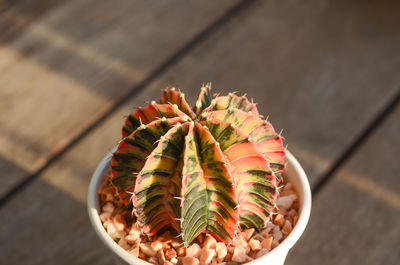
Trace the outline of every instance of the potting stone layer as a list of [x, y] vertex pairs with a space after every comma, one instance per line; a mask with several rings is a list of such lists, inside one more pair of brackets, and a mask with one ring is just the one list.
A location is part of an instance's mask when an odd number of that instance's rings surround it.
[[150, 263], [158, 265], [187, 265], [242, 264], [251, 261], [264, 255], [276, 247], [290, 234], [298, 219], [298, 212], [299, 206], [298, 195], [290, 182], [283, 183], [283, 187], [276, 202], [277, 206], [277, 210], [272, 219], [263, 229], [257, 232], [254, 228], [241, 230], [231, 244], [227, 245], [223, 242], [219, 242], [209, 234], [200, 234], [188, 248], [183, 247], [183, 243], [181, 239], [167, 230], [160, 235], [152, 237], [144, 235], [136, 225], [136, 218], [132, 213], [132, 209], [120, 202], [115, 189], [110, 182], [110, 175], [107, 174], [103, 176], [102, 183], [98, 192], [100, 197], [101, 207], [100, 218], [104, 228], [112, 239], [116, 242], [129, 253]]

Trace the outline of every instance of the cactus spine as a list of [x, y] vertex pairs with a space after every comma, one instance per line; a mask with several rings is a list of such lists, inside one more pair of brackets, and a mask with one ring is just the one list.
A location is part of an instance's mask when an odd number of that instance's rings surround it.
[[139, 108], [127, 118], [122, 130], [123, 137], [111, 161], [112, 183], [117, 189], [121, 200], [127, 204], [132, 203], [137, 222], [145, 234], [154, 235], [163, 229], [170, 228], [180, 234], [186, 246], [203, 231], [228, 244], [234, 237], [239, 227], [252, 228], [261, 228], [270, 217], [275, 207], [275, 200], [278, 194], [277, 188], [284, 168], [285, 153], [281, 137], [269, 122], [262, 119], [255, 104], [251, 102], [244, 96], [240, 97], [232, 93], [225, 96], [212, 97], [210, 83], [202, 86], [197, 102], [192, 110], [184, 98], [184, 94], [174, 89], [165, 90], [159, 104], [154, 102], [145, 107]]

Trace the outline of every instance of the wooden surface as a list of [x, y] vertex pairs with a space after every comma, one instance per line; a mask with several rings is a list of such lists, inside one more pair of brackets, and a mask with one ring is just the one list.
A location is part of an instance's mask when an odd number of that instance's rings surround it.
[[[233, 1], [220, 1], [206, 4], [202, 1], [186, 1], [170, 9], [172, 1], [119, 1], [115, 3], [108, 1], [89, 0], [60, 3], [35, 20], [30, 22], [31, 14], [27, 11], [23, 12], [15, 6], [11, 6], [1, 14], [0, 29], [8, 25], [30, 24], [22, 27], [18, 35], [17, 30], [6, 30], [0, 48], [0, 155], [9, 160], [29, 173], [36, 171], [55, 153], [62, 149], [91, 123], [110, 110], [113, 104], [144, 79], [172, 54], [237, 2]], [[26, 176], [26, 174], [7, 174], [0, 189], [0, 195], [4, 194], [8, 189]], [[40, 6], [30, 13], [40, 12]], [[42, 8], [48, 8], [45, 1]]]
[[[400, 16], [400, 5], [397, 1], [377, 2], [353, 1], [347, 4], [336, 1], [253, 1], [235, 11], [228, 11], [237, 3], [228, 1], [217, 2], [191, 1], [178, 4], [172, 1], [119, 1], [115, 6], [105, 1], [67, 1], [55, 2], [42, 0], [43, 8], [32, 7], [27, 0], [0, 9], [0, 63], [0, 167], [3, 171], [0, 195], [8, 193], [0, 208], [3, 224], [0, 228], [0, 259], [8, 264], [112, 264], [112, 257], [90, 228], [85, 203], [90, 177], [98, 162], [118, 142], [123, 119], [134, 107], [159, 97], [160, 89], [173, 85], [181, 87], [189, 99], [193, 99], [202, 81], [213, 81], [215, 93], [235, 90], [255, 98], [262, 114], [270, 114], [270, 119], [278, 130], [282, 128], [290, 149], [305, 167], [313, 187], [327, 175], [333, 165], [339, 164], [340, 170], [334, 173], [328, 181], [317, 190], [310, 223], [303, 237], [289, 256], [286, 264], [397, 264], [399, 259], [400, 184], [398, 160], [400, 108], [386, 112], [382, 124], [378, 118], [370, 137], [359, 138], [369, 130], [368, 126], [388, 105], [399, 92], [400, 82]], [[135, 93], [113, 113], [113, 105], [182, 48], [188, 53], [175, 63], [171, 64], [139, 93]], [[46, 163], [50, 164], [32, 181], [10, 193], [15, 184], [38, 170]], [[189, 50], [185, 44], [219, 19], [217, 30], [206, 30]], [[86, 134], [79, 135], [105, 113], [111, 114]], [[351, 158], [341, 162], [344, 153], [353, 145]], [[48, 162], [60, 150], [62, 155]], [[362, 139], [360, 148], [353, 144]]]
[[[313, 185], [328, 169], [341, 154], [356, 138], [399, 89], [400, 79], [400, 56], [398, 52], [400, 45], [400, 3], [378, 9], [370, 3], [345, 5], [332, 1], [317, 4], [313, 1], [284, 3], [267, 1], [260, 1], [230, 23], [225, 28], [209, 37], [205, 44], [198, 47], [194, 52], [156, 81], [152, 87], [156, 90], [168, 84], [176, 84], [184, 89], [192, 89], [200, 80], [213, 81], [215, 88], [219, 91], [238, 91], [254, 98], [259, 104], [260, 112], [268, 116], [278, 131], [282, 129], [287, 140], [288, 146], [304, 165]], [[188, 97], [193, 100], [194, 93], [190, 93]]]
[[299, 264], [299, 260], [307, 260], [307, 264], [363, 264], [367, 265], [378, 264], [398, 264], [400, 259], [400, 183], [399, 179], [400, 167], [398, 156], [400, 152], [400, 105], [395, 110], [382, 125], [360, 149], [355, 156], [350, 159], [336, 175], [332, 182], [323, 189], [314, 201], [310, 223], [304, 236], [289, 257], [287, 264]]

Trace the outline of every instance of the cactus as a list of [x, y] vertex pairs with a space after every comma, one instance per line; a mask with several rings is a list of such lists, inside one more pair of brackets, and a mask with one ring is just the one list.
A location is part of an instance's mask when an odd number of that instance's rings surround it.
[[269, 219], [275, 208], [275, 200], [278, 194], [278, 187], [284, 167], [285, 154], [281, 136], [277, 134], [270, 123], [262, 119], [258, 112], [256, 105], [244, 96], [240, 97], [233, 93], [212, 98], [210, 83], [202, 87], [193, 111], [185, 99], [184, 94], [174, 89], [165, 90], [160, 103], [152, 102], [145, 107], [139, 108], [127, 118], [122, 130], [123, 137], [111, 160], [112, 183], [116, 188], [122, 202], [133, 205], [133, 211], [143, 232], [151, 236], [165, 229], [173, 229], [181, 236], [186, 247], [201, 233], [210, 233], [219, 240], [228, 243], [234, 238], [240, 226], [246, 228], [262, 228]]

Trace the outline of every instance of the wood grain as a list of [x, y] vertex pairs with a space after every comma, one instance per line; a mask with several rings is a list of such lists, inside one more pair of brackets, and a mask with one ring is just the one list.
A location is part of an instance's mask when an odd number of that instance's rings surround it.
[[[7, 260], [9, 264], [111, 264], [111, 256], [91, 230], [84, 206], [89, 179], [98, 162], [118, 141], [123, 117], [134, 106], [142, 105], [143, 101], [158, 98], [159, 90], [167, 85], [181, 85], [189, 99], [193, 99], [202, 81], [213, 80], [217, 91], [238, 90], [247, 92], [260, 103], [260, 110], [264, 113], [271, 113], [271, 119], [278, 129], [284, 127], [289, 146], [306, 166], [314, 181], [329, 166], [397, 90], [400, 76], [396, 75], [400, 60], [397, 50], [400, 36], [395, 34], [400, 23], [396, 14], [399, 5], [393, 2], [390, 8], [377, 3], [360, 3], [353, 1], [348, 6], [332, 1], [307, 2], [293, 1], [285, 3], [277, 2], [260, 2], [234, 21], [219, 31], [186, 58], [125, 105], [48, 169], [40, 178], [29, 185], [0, 210], [4, 218], [0, 233], [8, 242], [0, 251], [0, 260]], [[376, 235], [363, 236], [360, 231], [367, 234], [365, 228], [356, 231], [354, 239], [346, 227], [358, 228], [363, 220], [347, 221], [350, 212], [348, 202], [336, 203], [340, 196], [335, 189], [326, 197], [327, 203], [313, 208], [321, 213], [317, 216], [313, 215], [312, 222], [323, 215], [316, 225], [310, 224], [309, 231], [315, 230], [322, 234], [306, 235], [306, 249], [298, 249], [288, 261], [307, 264], [311, 258], [315, 264], [326, 264], [326, 257], [346, 264], [347, 255], [354, 265], [360, 253], [351, 255], [359, 237], [368, 238]], [[387, 236], [392, 232], [399, 238], [395, 224], [398, 220], [396, 214], [394, 218], [372, 219], [379, 223], [368, 223], [371, 229], [377, 228]], [[344, 218], [334, 226], [341, 235], [335, 242], [335, 250], [324, 249], [321, 253], [319, 247], [325, 247], [321, 242], [331, 241], [335, 231], [327, 236], [322, 232], [332, 226], [333, 218]], [[361, 208], [376, 198], [369, 193], [361, 192], [365, 196], [360, 202]], [[343, 185], [351, 193], [344, 193], [343, 199], [351, 200], [356, 193], [349, 184]], [[382, 213], [380, 209], [393, 209], [380, 201], [373, 206], [373, 210]], [[371, 160], [360, 162], [360, 168], [366, 167]], [[391, 254], [387, 261], [396, 260], [396, 254]], [[376, 247], [381, 239], [368, 243]], [[370, 218], [372, 211], [365, 213], [364, 217]], [[389, 236], [391, 243], [395, 242], [396, 238]], [[349, 214], [337, 217], [343, 211]], [[346, 245], [346, 239], [353, 243]]]
[[334, 265], [355, 264], [363, 264], [367, 265], [378, 264], [397, 265], [400, 258], [400, 184], [399, 177], [400, 167], [398, 156], [400, 149], [400, 139], [399, 135], [400, 127], [400, 105], [383, 125], [362, 147], [356, 155], [346, 163], [344, 168], [339, 171], [331, 182], [324, 188], [320, 192], [314, 201], [310, 223], [303, 238], [289, 255], [287, 264], [318, 264]]
[[86, 211], [86, 201], [88, 185], [93, 171], [102, 158], [116, 145], [121, 136], [121, 130], [124, 116], [132, 110], [132, 106], [138, 106], [159, 96], [159, 91], [156, 93], [143, 93], [120, 108], [117, 113], [103, 124], [92, 134], [70, 150], [65, 156], [47, 170], [42, 176], [27, 187], [0, 209], [0, 215], [4, 217], [0, 232], [2, 238], [7, 238], [7, 244], [2, 244], [0, 251], [0, 260], [5, 260], [9, 265], [22, 263], [31, 265], [50, 264], [112, 264], [112, 255], [100, 241], [92, 230]]
[[[26, 0], [19, 0], [15, 1], [0, 1], [0, 43], [5, 44], [11, 42], [16, 38], [22, 34], [29, 27], [31, 23], [43, 16], [54, 8], [58, 5], [62, 4], [65, 0], [38, 0], [34, 1]], [[13, 21], [13, 23], [10, 23], [9, 16], [16, 13], [24, 15], [24, 20]]]
[[[254, 98], [262, 114], [268, 115], [278, 131], [284, 129], [283, 133], [289, 148], [305, 167], [312, 185], [327, 171], [343, 152], [362, 132], [397, 91], [400, 85], [400, 55], [397, 50], [400, 45], [400, 5], [398, 1], [371, 2], [359, 1], [289, 1], [263, 1], [255, 5], [244, 14], [231, 22], [226, 28], [216, 33], [184, 60], [171, 69], [151, 86], [155, 88], [171, 85], [176, 85], [190, 91], [203, 81], [212, 81], [216, 92], [238, 91]], [[193, 100], [196, 93], [188, 93], [188, 100]]]
[[[0, 47], [0, 155], [28, 172], [33, 172], [46, 162], [52, 154], [60, 150], [92, 122], [109, 110], [111, 105], [139, 83], [176, 51], [235, 4], [238, 1], [222, 1], [207, 3], [203, 1], [187, 1], [172, 6], [172, 1], [90, 1], [69, 1], [55, 5], [50, 11], [42, 12], [40, 16], [31, 15], [36, 11], [14, 5], [2, 13], [0, 21], [0, 29], [9, 25], [24, 25], [22, 30], [9, 30]], [[0, 196], [26, 175], [3, 176], [3, 184], [0, 189]], [[21, 5], [29, 4], [21, 1]], [[39, 5], [36, 10], [42, 10]]]

